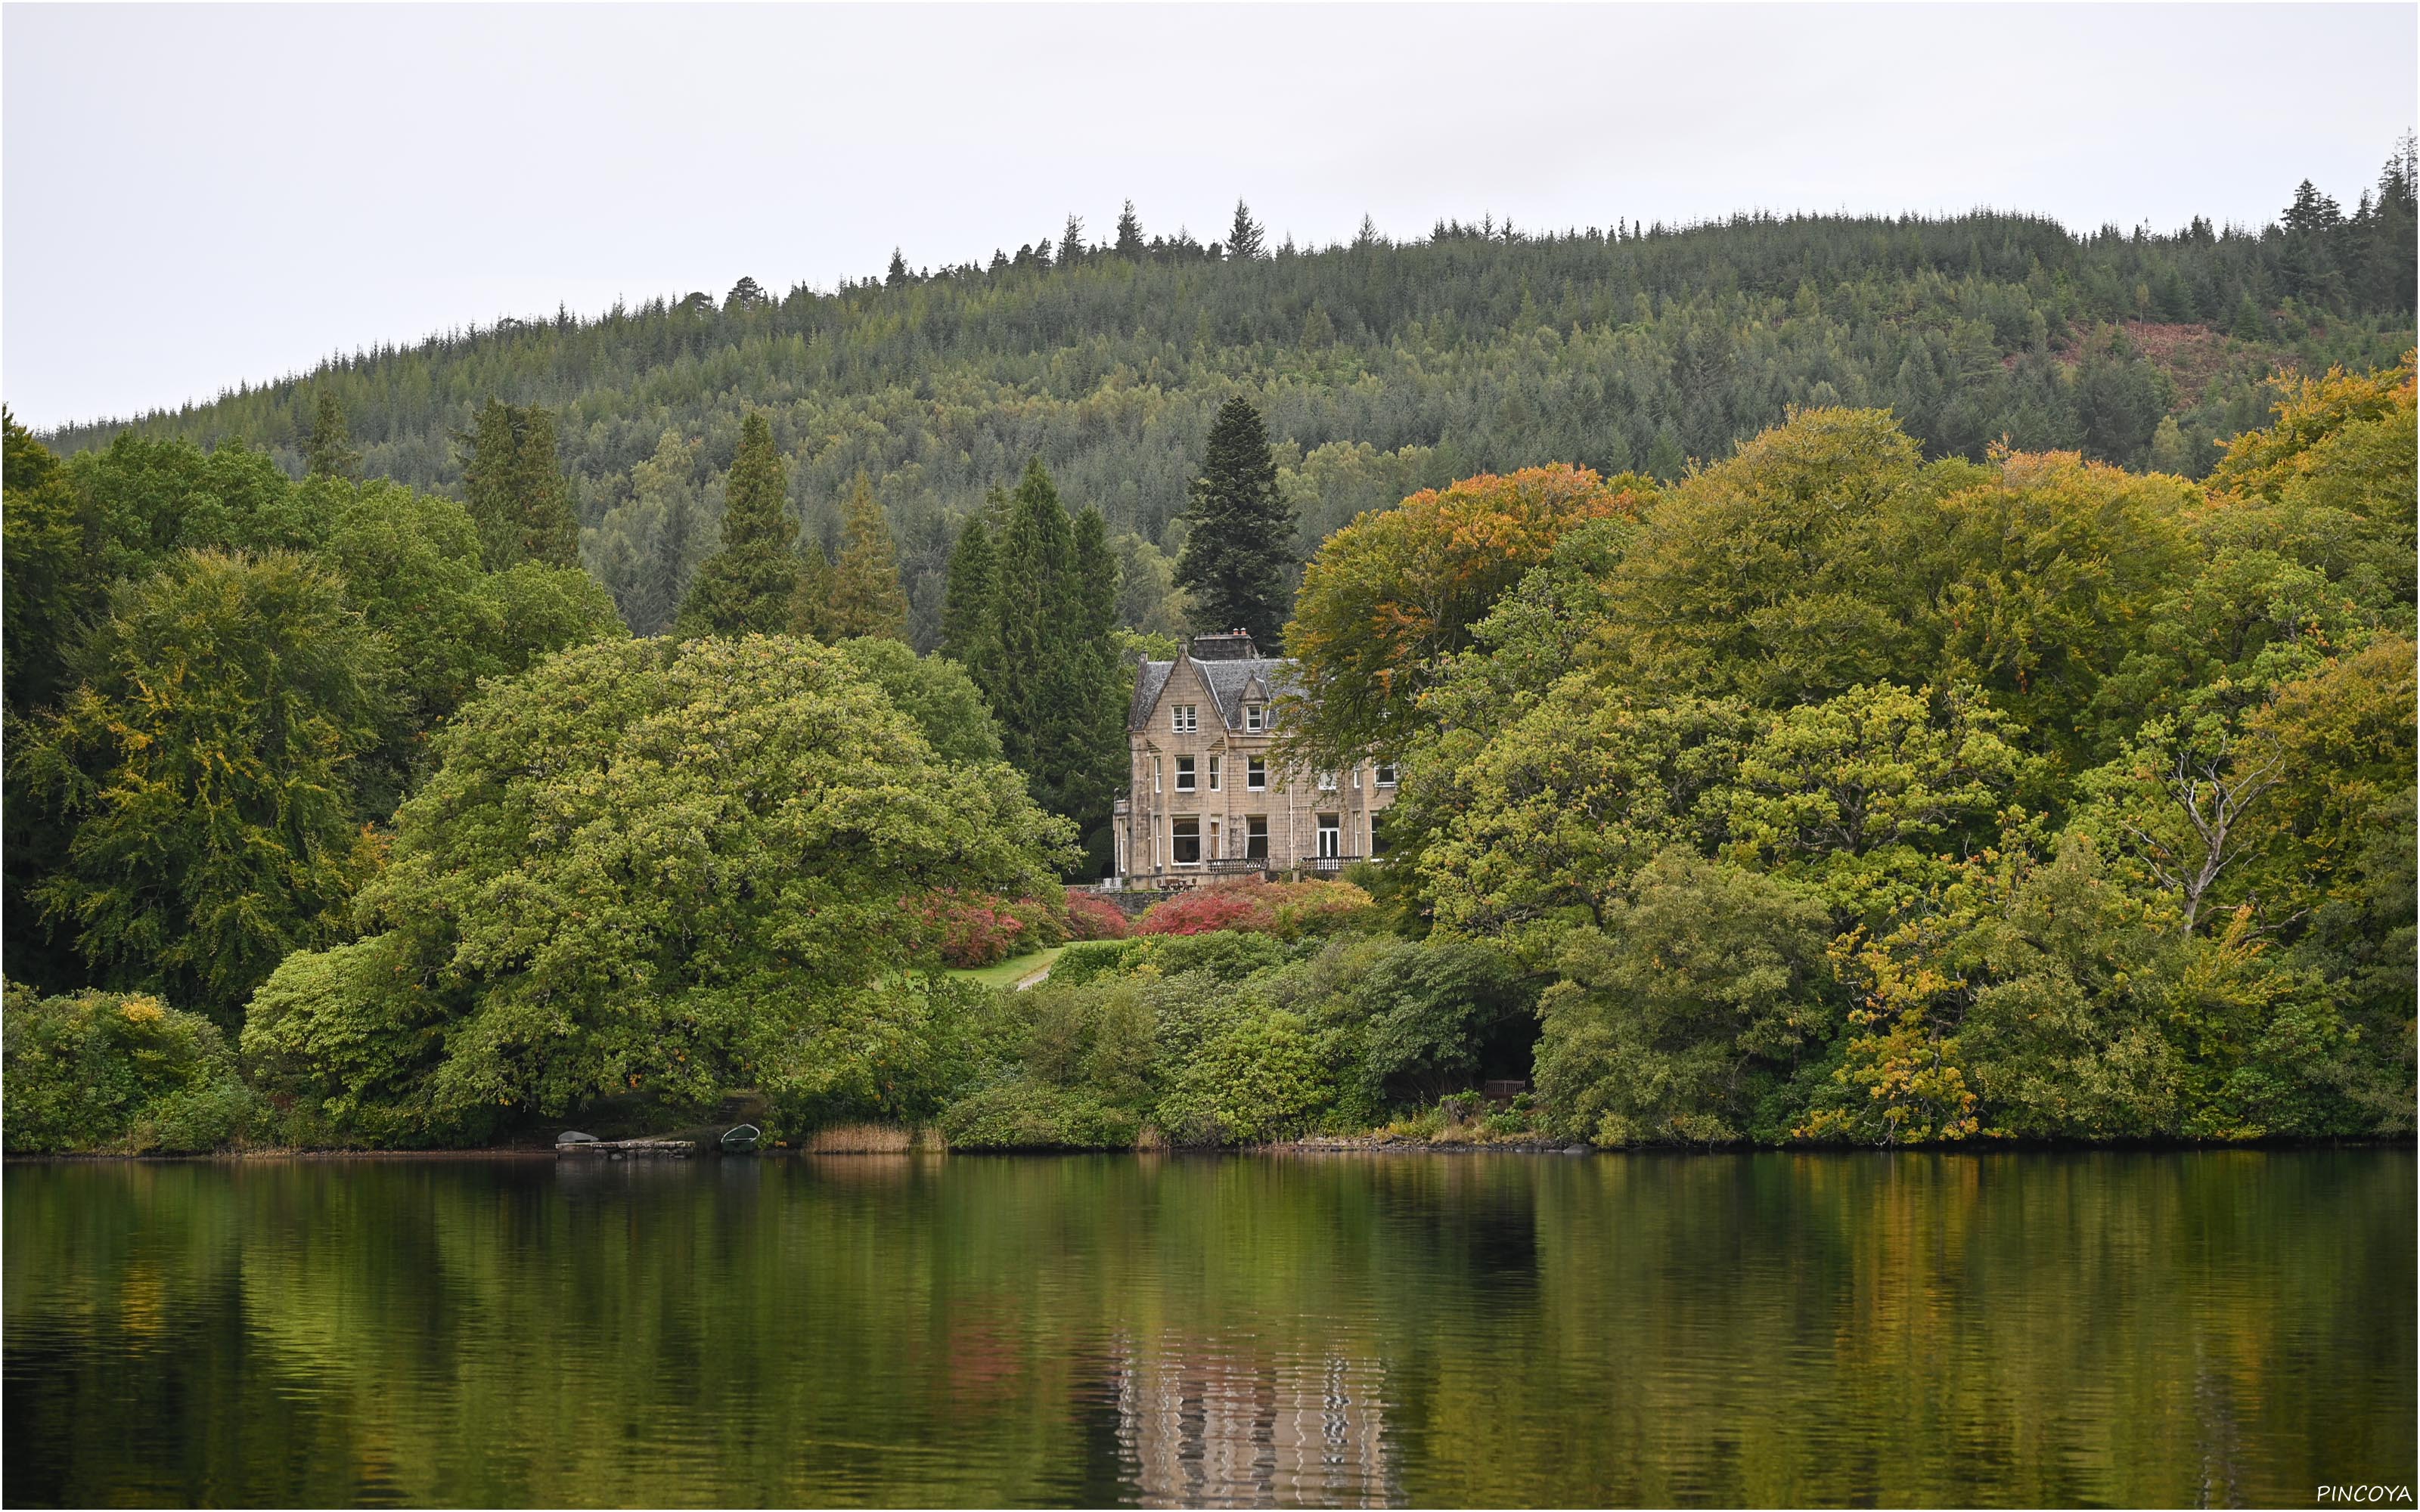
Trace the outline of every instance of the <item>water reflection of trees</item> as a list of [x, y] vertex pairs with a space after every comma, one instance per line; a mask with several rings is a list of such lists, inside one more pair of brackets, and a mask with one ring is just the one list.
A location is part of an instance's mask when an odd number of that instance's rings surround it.
[[2413, 1164], [2406, 1152], [2266, 1152], [1466, 1159], [787, 1159], [668, 1165], [436, 1162], [11, 1166], [6, 1187], [8, 1500], [539, 1503], [1262, 1501], [1481, 1503], [2157, 1502], [2298, 1499], [2321, 1479], [2406, 1479], [2413, 1455]]

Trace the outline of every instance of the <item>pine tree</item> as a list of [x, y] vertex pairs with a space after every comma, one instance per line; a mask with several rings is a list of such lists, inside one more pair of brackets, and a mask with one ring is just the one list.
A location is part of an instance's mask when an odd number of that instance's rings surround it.
[[1063, 667], [1064, 589], [1072, 565], [1072, 526], [1051, 478], [1035, 458], [1010, 497], [1000, 558], [999, 588], [1001, 660], [998, 715], [1009, 761], [1026, 773], [1036, 800], [1052, 807], [1064, 741], [1069, 681]]
[[1247, 204], [1239, 197], [1229, 235], [1227, 250], [1230, 257], [1251, 259], [1263, 256], [1264, 227], [1251, 216]]
[[653, 552], [642, 568], [633, 629], [651, 636], [670, 629], [690, 586], [690, 550], [694, 523], [685, 490], [673, 493], [666, 502], [665, 517], [658, 531]]
[[1107, 523], [1097, 508], [1088, 506], [1075, 519], [1072, 534], [1073, 578], [1069, 597], [1071, 642], [1067, 652], [1080, 680], [1075, 691], [1080, 701], [1070, 727], [1073, 740], [1062, 792], [1066, 814], [1079, 825], [1090, 858], [1105, 869], [1110, 857], [1108, 825], [1114, 795], [1124, 779], [1127, 764], [1126, 720], [1131, 670], [1121, 656], [1113, 635], [1118, 624], [1119, 563], [1110, 546]]
[[860, 471], [845, 513], [842, 554], [833, 574], [829, 600], [832, 639], [869, 636], [906, 640], [908, 603], [900, 579], [895, 548], [882, 508], [876, 500], [867, 474]]
[[950, 558], [939, 647], [943, 655], [963, 666], [989, 702], [997, 709], [1001, 698], [1001, 656], [998, 557], [983, 513], [969, 516]]
[[799, 577], [792, 602], [789, 625], [791, 634], [829, 641], [840, 639], [833, 612], [835, 570], [821, 542], [811, 533], [800, 543]]
[[801, 565], [792, 542], [796, 533], [786, 509], [786, 478], [767, 421], [761, 412], [751, 412], [743, 422], [738, 450], [725, 483], [726, 502], [721, 547], [699, 566], [677, 617], [676, 631], [684, 637], [776, 634], [790, 630], [800, 589]]
[[885, 286], [894, 288], [904, 285], [910, 280], [901, 249], [895, 247], [885, 276]]
[[490, 571], [503, 571], [528, 560], [563, 567], [579, 566], [578, 527], [557, 451], [553, 414], [541, 407], [513, 407], [491, 400], [475, 415], [473, 431], [456, 439], [470, 447], [463, 476], [465, 498], [481, 540], [483, 564]]
[[1113, 251], [1119, 256], [1137, 261], [1143, 259], [1146, 251], [1144, 239], [1132, 201], [1128, 199], [1124, 204], [1116, 224]]
[[518, 509], [510, 491], [518, 442], [512, 409], [491, 399], [475, 413], [471, 430], [456, 439], [469, 448], [463, 469], [463, 487], [466, 504], [480, 535], [482, 564], [491, 572], [504, 569], [519, 562]]
[[1058, 262], [1062, 267], [1071, 266], [1080, 261], [1084, 253], [1082, 239], [1084, 226], [1080, 217], [1071, 214], [1067, 219], [1058, 251]]
[[1294, 514], [1278, 492], [1276, 471], [1263, 420], [1248, 401], [1239, 396], [1227, 400], [1211, 427], [1203, 473], [1195, 484], [1187, 516], [1189, 530], [1177, 567], [1177, 582], [1193, 594], [1196, 624], [1214, 629], [1244, 628], [1263, 648], [1276, 648], [1288, 610], [1288, 579], [1294, 557]]
[[331, 388], [322, 386], [317, 391], [313, 421], [303, 448], [307, 476], [351, 480], [359, 475], [361, 457], [351, 446], [345, 413], [340, 401]]
[[543, 407], [527, 407], [518, 411], [518, 439], [511, 485], [520, 514], [520, 559], [556, 567], [580, 567], [578, 522], [571, 504], [569, 485], [559, 457], [554, 414]]

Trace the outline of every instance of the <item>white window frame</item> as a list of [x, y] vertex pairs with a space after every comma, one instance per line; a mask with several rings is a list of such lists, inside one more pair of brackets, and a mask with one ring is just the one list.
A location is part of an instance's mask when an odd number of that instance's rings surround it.
[[1342, 853], [1342, 815], [1330, 813], [1316, 815], [1316, 856], [1322, 859], [1341, 858]]
[[1259, 703], [1248, 703], [1245, 707], [1245, 732], [1255, 733], [1264, 733], [1265, 729], [1264, 706]]
[[1178, 733], [1196, 733], [1199, 728], [1198, 704], [1173, 704], [1171, 708], [1171, 732]]
[[1398, 779], [1395, 765], [1391, 763], [1377, 764], [1373, 769], [1374, 786], [1381, 788], [1391, 788], [1398, 785]]
[[1175, 792], [1181, 794], [1189, 794], [1196, 791], [1197, 775], [1194, 756], [1181, 754], [1173, 757], [1174, 765]]
[[[1245, 859], [1268, 859], [1271, 840], [1271, 833], [1268, 815], [1248, 815], [1246, 819], [1245, 848]], [[1252, 856], [1252, 845], [1256, 839], [1261, 846], [1259, 856]], [[1253, 825], [1259, 825], [1258, 835], [1253, 834]]]
[[1335, 792], [1339, 788], [1337, 774], [1332, 770], [1323, 770], [1317, 776], [1317, 790], [1323, 792]]
[[1247, 756], [1247, 792], [1264, 792], [1268, 790], [1268, 776], [1265, 758], [1258, 756]]
[[1206, 757], [1206, 770], [1207, 791], [1214, 793], [1221, 791], [1221, 757], [1216, 753]]
[[[1194, 867], [1202, 864], [1202, 836], [1200, 817], [1196, 815], [1174, 815], [1170, 820], [1170, 853], [1172, 864], [1179, 867]], [[1195, 857], [1189, 861], [1183, 858], [1181, 852], [1181, 841], [1186, 838], [1178, 832], [1185, 825], [1192, 826], [1191, 839], [1194, 844]]]
[[1156, 755], [1152, 759], [1152, 770], [1153, 793], [1157, 794], [1162, 793], [1162, 764], [1161, 758]]

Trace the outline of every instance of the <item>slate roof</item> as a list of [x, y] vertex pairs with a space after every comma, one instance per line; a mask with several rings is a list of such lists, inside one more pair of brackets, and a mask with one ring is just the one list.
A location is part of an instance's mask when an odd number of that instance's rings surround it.
[[[1208, 687], [1223, 724], [1232, 731], [1242, 728], [1244, 696], [1256, 677], [1272, 697], [1289, 690], [1294, 685], [1292, 658], [1254, 657], [1221, 660], [1195, 660], [1195, 669]], [[1140, 661], [1137, 687], [1129, 716], [1129, 733], [1140, 733], [1147, 727], [1172, 671], [1173, 661]]]

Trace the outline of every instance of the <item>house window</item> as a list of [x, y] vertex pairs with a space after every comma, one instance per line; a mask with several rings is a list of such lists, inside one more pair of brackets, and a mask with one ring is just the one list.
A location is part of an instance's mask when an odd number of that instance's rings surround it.
[[1269, 825], [1266, 815], [1247, 816], [1246, 859], [1267, 860], [1269, 854]]
[[1251, 791], [1264, 791], [1267, 785], [1266, 759], [1259, 756], [1247, 756], [1247, 790]]
[[1190, 704], [1171, 705], [1171, 728], [1176, 733], [1193, 733], [1199, 730], [1198, 706]]
[[1171, 856], [1176, 865], [1198, 865], [1202, 858], [1200, 822], [1198, 816], [1176, 816], [1171, 821]]
[[1396, 767], [1391, 764], [1378, 764], [1374, 770], [1375, 785], [1380, 788], [1391, 788], [1397, 785]]
[[1357, 764], [1352, 769], [1351, 785], [1356, 791], [1362, 787], [1362, 778], [1361, 767]]
[[1214, 861], [1222, 858], [1220, 822], [1215, 818], [1208, 820], [1207, 847], [1207, 856]]
[[1245, 729], [1247, 733], [1261, 733], [1265, 729], [1264, 705], [1257, 703], [1246, 704], [1245, 713]]
[[1371, 854], [1373, 857], [1386, 856], [1388, 851], [1385, 822], [1386, 814], [1382, 811], [1372, 814], [1370, 822]]
[[1161, 792], [1162, 771], [1162, 765], [1160, 757], [1156, 756], [1152, 758], [1153, 790], [1155, 794]]
[[1221, 785], [1221, 758], [1216, 754], [1206, 757], [1207, 766], [1207, 789], [1211, 792], [1219, 792]]
[[1317, 815], [1317, 855], [1322, 859], [1336, 858], [1342, 856], [1340, 815], [1330, 813]]
[[1175, 791], [1181, 794], [1196, 792], [1195, 758], [1187, 755], [1174, 756], [1175, 771]]
[[1338, 784], [1336, 772], [1330, 771], [1323, 771], [1318, 776], [1317, 784], [1318, 790], [1324, 792], [1333, 792], [1337, 790]]

